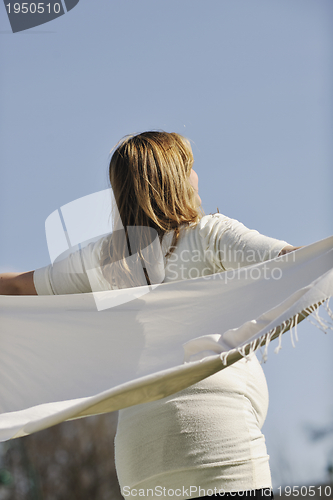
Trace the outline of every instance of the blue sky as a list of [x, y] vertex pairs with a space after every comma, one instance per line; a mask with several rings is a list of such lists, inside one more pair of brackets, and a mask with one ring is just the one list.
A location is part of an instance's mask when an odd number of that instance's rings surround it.
[[[12, 34], [4, 5], [0, 3], [1, 111], [1, 251], [0, 270], [31, 270], [49, 264], [44, 225], [47, 217], [59, 207], [76, 199], [108, 187], [107, 168], [109, 151], [124, 134], [154, 129], [179, 132], [191, 139], [205, 213], [220, 211], [267, 235], [286, 240], [294, 245], [305, 245], [332, 234], [332, 89], [333, 5], [331, 0], [186, 0], [100, 0], [96, 2], [80, 0], [79, 4], [67, 14], [51, 22], [24, 32]], [[333, 439], [311, 444], [307, 436], [306, 425], [329, 425], [333, 419], [332, 388], [332, 335], [326, 336], [310, 325], [301, 324], [297, 349], [291, 348], [289, 338], [284, 339], [282, 351], [276, 356], [272, 350], [264, 367], [270, 392], [270, 407], [265, 430], [274, 483], [301, 484], [324, 480], [328, 454], [333, 452]]]

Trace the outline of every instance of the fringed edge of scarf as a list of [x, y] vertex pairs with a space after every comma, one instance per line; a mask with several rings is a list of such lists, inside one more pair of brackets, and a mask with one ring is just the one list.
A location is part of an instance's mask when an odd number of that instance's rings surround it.
[[[228, 362], [228, 358], [230, 355], [238, 352], [242, 358], [249, 359], [253, 353], [259, 351], [262, 357], [261, 362], [262, 363], [267, 361], [268, 353], [268, 348], [272, 340], [278, 338], [278, 344], [274, 351], [277, 355], [282, 347], [282, 335], [289, 330], [291, 339], [292, 346], [295, 348], [298, 341], [297, 324], [305, 319], [324, 333], [327, 334], [329, 330], [333, 331], [333, 312], [329, 304], [331, 297], [322, 302], [314, 304], [306, 308], [300, 313], [299, 313], [285, 321], [280, 325], [274, 328], [262, 336], [254, 340], [250, 343], [235, 349], [220, 354], [223, 365], [227, 366]], [[318, 309], [320, 305], [322, 307], [326, 310], [329, 319], [325, 319], [319, 315]]]

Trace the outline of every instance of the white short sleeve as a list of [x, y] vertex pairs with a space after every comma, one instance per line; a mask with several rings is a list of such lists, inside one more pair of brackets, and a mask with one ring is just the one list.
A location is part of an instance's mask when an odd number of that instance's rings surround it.
[[249, 229], [235, 219], [231, 219], [221, 214], [216, 214], [203, 217], [200, 222], [200, 233], [205, 242], [205, 250], [209, 256], [213, 266], [216, 271], [234, 269], [254, 264], [276, 258], [282, 249], [289, 244], [285, 241], [276, 239], [262, 235], [258, 231]]
[[[48, 266], [38, 269], [34, 273], [34, 284], [38, 295], [55, 295], [85, 293], [112, 289], [110, 284], [104, 277], [100, 265], [100, 252], [104, 237], [96, 242], [91, 243], [85, 247], [74, 252]], [[89, 274], [90, 280], [87, 273], [90, 269], [95, 271]], [[91, 281], [93, 275], [93, 284]]]

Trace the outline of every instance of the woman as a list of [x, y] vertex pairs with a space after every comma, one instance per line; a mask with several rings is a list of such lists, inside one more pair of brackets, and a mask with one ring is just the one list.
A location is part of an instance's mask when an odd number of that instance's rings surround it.
[[[193, 278], [240, 267], [272, 258], [295, 249], [283, 241], [266, 237], [221, 214], [204, 216], [201, 211], [198, 190], [198, 177], [192, 168], [193, 158], [189, 142], [177, 133], [148, 132], [127, 137], [118, 145], [111, 158], [109, 175], [123, 229], [99, 240], [59, 262], [33, 272], [0, 275], [0, 294], [59, 294], [92, 292], [91, 274], [85, 270], [94, 268], [94, 289], [122, 288], [161, 281], [161, 264], [152, 245], [153, 237], [147, 227], [157, 236], [162, 252], [164, 282]], [[249, 361], [243, 360], [185, 390], [159, 401], [136, 406], [120, 411], [116, 440], [116, 466], [122, 493], [125, 498], [137, 496], [148, 497], [206, 498], [228, 492], [233, 498], [237, 493], [251, 490], [251, 497], [271, 496], [271, 479], [264, 437], [260, 430], [267, 412], [268, 396], [264, 374], [254, 354]], [[130, 254], [142, 265], [143, 273], [137, 273], [138, 266], [132, 266], [128, 258]], [[131, 240], [128, 229], [134, 227], [139, 228], [135, 241]], [[153, 248], [153, 252], [146, 252], [146, 248]]]

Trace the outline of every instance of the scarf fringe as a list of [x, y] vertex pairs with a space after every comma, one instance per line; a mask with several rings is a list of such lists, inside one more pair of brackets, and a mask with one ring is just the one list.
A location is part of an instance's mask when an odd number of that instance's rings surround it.
[[[259, 350], [261, 354], [261, 363], [266, 363], [268, 356], [268, 348], [271, 341], [277, 337], [278, 337], [278, 344], [274, 351], [277, 355], [282, 347], [282, 335], [289, 330], [291, 339], [292, 346], [295, 348], [296, 346], [295, 342], [299, 342], [297, 329], [298, 323], [302, 320], [305, 312], [307, 321], [308, 321], [324, 333], [327, 334], [329, 330], [333, 331], [333, 312], [329, 304], [330, 298], [327, 299], [327, 300], [321, 303], [314, 304], [305, 309], [302, 313], [298, 313], [270, 331], [259, 338], [254, 340], [250, 343], [235, 349], [220, 354], [223, 365], [227, 367], [228, 361], [228, 357], [236, 352], [240, 354], [242, 358], [249, 360], [252, 354]], [[320, 305], [323, 307], [328, 315], [329, 319], [325, 319], [319, 315], [318, 309]]]

